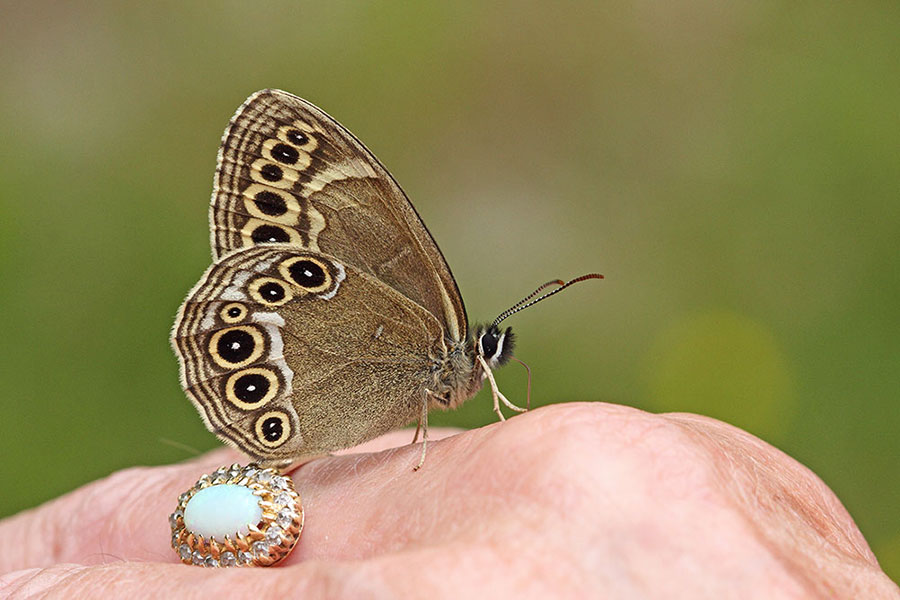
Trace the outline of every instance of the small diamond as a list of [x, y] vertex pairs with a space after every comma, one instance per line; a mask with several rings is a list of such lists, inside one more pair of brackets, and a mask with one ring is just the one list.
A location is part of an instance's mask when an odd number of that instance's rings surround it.
[[274, 497], [274, 503], [279, 507], [283, 508], [292, 507], [294, 504], [294, 499], [288, 492], [282, 492]]
[[272, 483], [272, 488], [277, 491], [284, 491], [289, 489], [289, 485], [286, 477], [275, 477]]
[[232, 552], [225, 552], [220, 555], [220, 565], [223, 567], [231, 567], [236, 565], [237, 560], [235, 556]]
[[253, 560], [253, 556], [250, 552], [244, 551], [240, 551], [238, 555], [238, 563], [243, 565], [244, 564], [250, 564]]
[[189, 499], [190, 495], [188, 492], [185, 492], [180, 495], [178, 499], [179, 504], [183, 504]]
[[187, 543], [182, 543], [179, 547], [178, 551], [180, 556], [182, 560], [187, 560], [191, 559], [192, 552], [190, 548]]
[[214, 568], [219, 566], [219, 562], [214, 558], [210, 556], [206, 558], [204, 562], [204, 566]]
[[179, 509], [174, 512], [169, 516], [169, 520], [170, 528], [174, 530], [178, 527], [178, 519], [183, 517], [183, 512]]
[[278, 514], [276, 520], [279, 526], [283, 529], [287, 529], [292, 525], [294, 517], [294, 512], [289, 508], [283, 508]]
[[177, 548], [179, 543], [180, 532], [174, 532], [172, 535], [172, 544], [171, 544], [173, 548]]
[[258, 469], [247, 467], [243, 472], [244, 476], [245, 476], [251, 479], [254, 478], [257, 473], [258, 473]]
[[266, 533], [266, 539], [269, 543], [276, 544], [280, 543], [282, 533], [282, 529], [276, 525], [271, 525], [268, 529]]
[[269, 485], [273, 481], [274, 475], [271, 470], [264, 470], [257, 475], [257, 481], [265, 485]]
[[253, 555], [259, 558], [267, 557], [269, 553], [269, 548], [268, 544], [262, 541], [257, 541], [252, 544], [251, 548]]
[[192, 555], [192, 560], [193, 564], [200, 566], [205, 565], [205, 557], [199, 550], [195, 550]]

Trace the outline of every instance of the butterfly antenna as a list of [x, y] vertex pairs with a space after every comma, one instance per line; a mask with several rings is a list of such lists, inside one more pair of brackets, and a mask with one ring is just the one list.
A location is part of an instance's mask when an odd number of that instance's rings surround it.
[[521, 306], [536, 296], [545, 289], [554, 285], [562, 286], [566, 283], [562, 280], [558, 279], [549, 281], [543, 284], [530, 294], [502, 313], [495, 320], [493, 324], [495, 326], [504, 319], [518, 310], [520, 306]]
[[[499, 315], [490, 326], [495, 327], [501, 322], [510, 316], [543, 300], [559, 292], [576, 283], [591, 279], [604, 279], [603, 275], [595, 273], [591, 273], [576, 278], [565, 283], [561, 280], [552, 280], [542, 285], [533, 292]], [[535, 297], [546, 288], [557, 284], [559, 287], [536, 298]]]
[[552, 285], [561, 286], [565, 285], [564, 281], [560, 279], [555, 280], [552, 280], [545, 283], [540, 286], [530, 294], [505, 311], [506, 312], [513, 311], [523, 304], [535, 297], [544, 290]]
[[510, 357], [514, 360], [520, 364], [526, 369], [527, 373], [527, 382], [526, 405], [526, 410], [530, 410], [531, 384], [532, 386], [532, 375], [530, 367], [525, 363], [519, 359], [515, 357]]

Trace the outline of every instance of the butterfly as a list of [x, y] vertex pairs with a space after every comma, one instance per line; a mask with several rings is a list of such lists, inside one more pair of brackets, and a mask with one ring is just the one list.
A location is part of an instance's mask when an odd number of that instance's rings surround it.
[[460, 292], [443, 255], [409, 200], [388, 171], [356, 137], [323, 111], [297, 96], [278, 90], [264, 90], [251, 95], [236, 111], [220, 142], [210, 210], [211, 245], [214, 260], [179, 309], [170, 340], [179, 361], [182, 386], [210, 431], [262, 464], [282, 467], [342, 448], [352, 447], [417, 419], [426, 444], [428, 410], [454, 408], [477, 393], [487, 379], [491, 387], [495, 412], [503, 419], [500, 403], [520, 412], [499, 390], [491, 372], [511, 358], [515, 341], [511, 329], [498, 327], [506, 317], [579, 281], [602, 277], [593, 273], [570, 281], [552, 280], [503, 313], [489, 325], [470, 328]]

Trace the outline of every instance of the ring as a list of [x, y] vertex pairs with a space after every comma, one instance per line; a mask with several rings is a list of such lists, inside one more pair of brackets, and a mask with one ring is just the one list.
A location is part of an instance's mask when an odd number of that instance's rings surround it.
[[235, 463], [229, 467], [223, 466], [209, 474], [201, 476], [193, 486], [179, 496], [176, 509], [169, 517], [173, 548], [183, 563], [206, 567], [271, 566], [280, 562], [291, 552], [299, 539], [303, 527], [304, 515], [299, 496], [290, 477], [282, 476], [274, 469], [264, 469], [254, 463], [243, 467]]

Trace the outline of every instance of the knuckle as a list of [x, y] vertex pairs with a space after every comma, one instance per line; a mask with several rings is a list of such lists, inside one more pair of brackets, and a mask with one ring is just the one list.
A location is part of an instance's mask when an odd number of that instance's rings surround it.
[[643, 488], [654, 486], [661, 492], [681, 495], [702, 492], [710, 487], [711, 471], [709, 458], [682, 428], [664, 418], [629, 407], [599, 403], [573, 403], [549, 406], [511, 420], [500, 427], [496, 438], [499, 448], [492, 454], [504, 463], [503, 468], [515, 470], [522, 484], [530, 483], [546, 492], [547, 486], [557, 489], [574, 486], [586, 493], [595, 494], [607, 492], [612, 482], [625, 483]]

